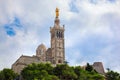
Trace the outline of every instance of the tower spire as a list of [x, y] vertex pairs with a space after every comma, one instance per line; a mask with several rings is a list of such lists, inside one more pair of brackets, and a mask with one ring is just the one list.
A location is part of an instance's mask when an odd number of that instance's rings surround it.
[[55, 25], [59, 25], [60, 21], [59, 20], [59, 9], [57, 7], [55, 11], [56, 15], [55, 20]]

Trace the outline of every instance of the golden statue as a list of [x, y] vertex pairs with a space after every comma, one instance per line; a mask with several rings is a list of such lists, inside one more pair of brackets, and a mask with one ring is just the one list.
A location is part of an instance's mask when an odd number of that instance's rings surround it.
[[60, 9], [56, 8], [56, 17], [60, 16], [59, 15], [59, 10]]

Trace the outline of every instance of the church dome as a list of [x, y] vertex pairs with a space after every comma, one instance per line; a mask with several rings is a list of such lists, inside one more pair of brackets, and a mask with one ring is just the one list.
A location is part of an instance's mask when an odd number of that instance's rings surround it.
[[37, 49], [41, 49], [41, 48], [46, 50], [46, 47], [43, 43], [39, 45]]
[[39, 56], [45, 53], [46, 51], [46, 46], [44, 44], [40, 44], [36, 50], [36, 56]]

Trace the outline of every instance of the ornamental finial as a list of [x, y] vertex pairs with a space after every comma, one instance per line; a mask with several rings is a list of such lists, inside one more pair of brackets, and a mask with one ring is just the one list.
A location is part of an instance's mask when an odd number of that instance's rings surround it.
[[59, 14], [59, 10], [60, 9], [56, 8], [56, 18], [58, 18]]

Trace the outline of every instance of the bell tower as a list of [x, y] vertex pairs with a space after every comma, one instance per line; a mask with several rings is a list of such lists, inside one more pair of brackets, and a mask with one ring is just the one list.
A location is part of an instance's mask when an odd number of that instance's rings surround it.
[[64, 24], [61, 28], [60, 24], [59, 15], [59, 10], [57, 7], [55, 12], [56, 12], [55, 22], [54, 20], [54, 26], [52, 27], [50, 27], [51, 39], [51, 60], [52, 64], [56, 64], [54, 65], [59, 64], [63, 64], [65, 60], [65, 55], [64, 40], [64, 33], [65, 29], [64, 28]]

